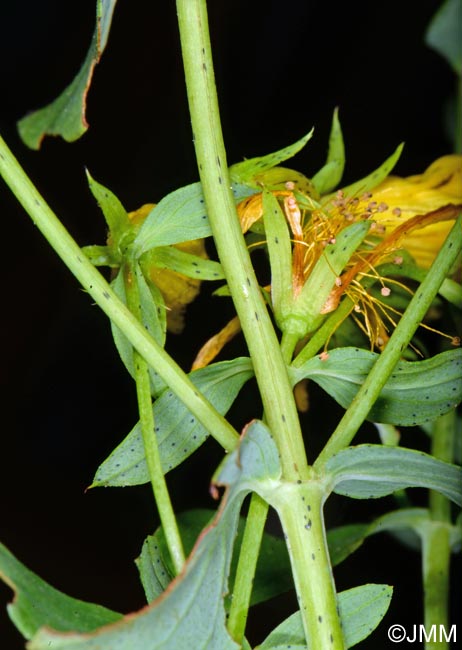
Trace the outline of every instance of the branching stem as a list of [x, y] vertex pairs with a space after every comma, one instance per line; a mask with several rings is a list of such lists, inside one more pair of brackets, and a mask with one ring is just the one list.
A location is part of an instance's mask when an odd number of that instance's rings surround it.
[[[147, 363], [137, 351], [133, 349], [133, 362], [141, 429], [147, 467], [162, 527], [176, 574], [179, 574], [183, 567], [185, 558], [181, 539], [162, 467], [156, 434], [150, 387], [149, 369]], [[122, 271], [124, 275], [125, 292], [127, 297], [127, 306], [137, 319], [141, 321], [140, 297], [136, 278], [129, 267], [125, 266]]]
[[232, 193], [221, 127], [215, 83], [205, 0], [177, 0], [178, 19], [189, 104], [197, 161], [209, 219], [218, 253], [252, 359], [267, 421], [280, 451], [284, 477], [288, 480], [304, 479], [309, 475], [303, 440], [287, 369], [281, 354], [278, 341], [259, 287], [240, 226]]

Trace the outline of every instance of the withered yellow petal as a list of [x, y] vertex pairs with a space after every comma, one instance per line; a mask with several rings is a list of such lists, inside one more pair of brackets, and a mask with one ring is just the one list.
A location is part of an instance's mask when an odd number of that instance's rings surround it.
[[196, 356], [192, 366], [192, 370], [202, 368], [210, 364], [221, 351], [226, 344], [233, 339], [235, 335], [241, 331], [240, 319], [236, 316], [230, 321], [215, 335], [208, 340], [202, 347]]

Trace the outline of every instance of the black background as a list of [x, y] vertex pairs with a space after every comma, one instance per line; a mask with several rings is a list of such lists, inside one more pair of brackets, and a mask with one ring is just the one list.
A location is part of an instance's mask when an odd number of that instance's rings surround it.
[[[84, 491], [99, 464], [136, 421], [134, 390], [113, 349], [106, 319], [75, 282], [2, 183], [0, 190], [2, 264], [1, 361], [0, 538], [28, 567], [65, 592], [127, 613], [145, 604], [133, 562], [145, 537], [158, 525], [149, 487]], [[453, 77], [445, 62], [423, 44], [423, 31], [440, 3], [432, 0], [390, 0], [385, 3], [302, 0], [210, 1], [210, 20], [225, 139], [230, 163], [291, 144], [315, 125], [315, 137], [291, 164], [310, 176], [324, 161], [332, 111], [339, 105], [347, 152], [346, 182], [356, 179], [380, 164], [404, 140], [407, 146], [396, 170], [403, 175], [420, 172], [438, 156], [452, 151], [443, 120], [446, 103], [453, 90]], [[84, 58], [94, 26], [94, 2], [46, 0], [9, 3], [0, 9], [1, 100], [0, 130], [37, 186], [80, 244], [104, 243], [105, 226], [87, 186], [83, 168], [116, 193], [129, 210], [197, 179], [184, 87], [173, 1], [119, 0], [106, 52], [96, 71], [88, 102], [89, 132], [74, 145], [55, 139], [46, 139], [40, 152], [29, 151], [17, 137], [15, 122], [28, 111], [52, 101], [71, 80]], [[341, 590], [367, 581], [395, 584], [395, 596], [385, 623], [363, 647], [387, 648], [386, 623], [420, 624], [420, 556], [385, 536], [374, 538], [335, 571]], [[215, 507], [208, 494], [208, 482], [221, 454], [216, 444], [210, 440], [190, 461], [169, 476], [174, 505], [180, 510], [196, 506]], [[169, 340], [168, 347], [187, 370], [200, 343], [226, 321], [232, 312], [226, 302], [210, 299], [208, 290], [190, 309], [191, 321], [182, 337]], [[393, 507], [392, 499], [361, 503], [332, 498], [326, 513], [330, 525], [366, 520]], [[307, 417], [314, 449], [332, 429], [340, 411], [314, 388], [314, 412]], [[294, 598], [287, 596], [258, 609], [249, 633], [254, 644], [295, 607]], [[10, 650], [22, 648], [24, 643], [7, 618], [5, 608], [12, 592], [0, 583], [0, 646]], [[252, 396], [239, 401], [231, 413], [238, 428], [260, 411]], [[405, 444], [427, 449], [423, 433], [403, 432]], [[367, 428], [362, 439], [374, 439]], [[455, 612], [459, 593], [452, 597]], [[243, 353], [237, 341], [233, 351]]]

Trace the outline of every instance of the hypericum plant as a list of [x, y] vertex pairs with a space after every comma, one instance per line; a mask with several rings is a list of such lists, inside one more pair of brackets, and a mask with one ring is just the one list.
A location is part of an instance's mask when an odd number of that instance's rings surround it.
[[[0, 168], [4, 178], [40, 230], [93, 299], [110, 318], [115, 345], [136, 386], [140, 420], [97, 470], [92, 486], [128, 486], [151, 482], [162, 526], [145, 540], [137, 563], [148, 605], [127, 616], [62, 595], [24, 567], [5, 547], [0, 547], [0, 574], [17, 593], [8, 613], [33, 650], [150, 650], [251, 648], [244, 635], [250, 606], [288, 590], [290, 571], [300, 607], [257, 646], [262, 650], [297, 648], [344, 650], [365, 639], [381, 621], [391, 600], [392, 586], [381, 584], [357, 584], [337, 594], [332, 569], [373, 533], [412, 531], [420, 538], [423, 560], [425, 625], [448, 625], [449, 556], [461, 543], [460, 518], [451, 504], [462, 505], [462, 474], [455, 457], [455, 432], [460, 425], [455, 409], [462, 397], [462, 356], [456, 332], [443, 332], [453, 345], [429, 359], [415, 332], [420, 326], [435, 330], [425, 317], [431, 305], [450, 303], [461, 312], [462, 291], [455, 279], [462, 242], [461, 156], [448, 156], [437, 161], [422, 175], [404, 179], [390, 177], [402, 147], [369, 176], [338, 191], [344, 167], [344, 147], [338, 115], [334, 114], [326, 164], [310, 179], [281, 165], [307, 144], [311, 134], [281, 151], [228, 166], [221, 132], [204, 0], [177, 0], [178, 20], [200, 182], [178, 189], [153, 205], [128, 213], [115, 195], [88, 175], [90, 188], [103, 213], [108, 229], [107, 243], [80, 248], [40, 196], [2, 140], [0, 144]], [[20, 122], [21, 136], [34, 147], [47, 132], [73, 140], [85, 130], [84, 103], [91, 74], [107, 40], [115, 0], [99, 0], [94, 42], [77, 79], [54, 103]], [[237, 317], [201, 349], [192, 372], [186, 375], [164, 349], [167, 330], [181, 331], [183, 308], [198, 292], [200, 282], [222, 280], [218, 292], [233, 299]], [[224, 458], [212, 479], [212, 492], [225, 488], [218, 511], [174, 514], [165, 478], [167, 472], [186, 460], [210, 435], [224, 448]], [[302, 432], [297, 407], [306, 409], [307, 379], [319, 383], [346, 411], [316, 459], [309, 450], [314, 431]], [[326, 531], [322, 508], [332, 492], [356, 499], [373, 499], [399, 492], [396, 509], [367, 524], [353, 524]], [[249, 378], [256, 377], [263, 409], [238, 433], [224, 416]], [[399, 447], [395, 425], [421, 425], [431, 437], [431, 454]], [[250, 356], [214, 362], [215, 355], [242, 329]], [[250, 256], [256, 246], [266, 252], [271, 284], [261, 287]], [[382, 443], [350, 446], [364, 420], [375, 422]], [[429, 489], [428, 507], [404, 507], [403, 491], [414, 486]], [[264, 533], [268, 506], [277, 511], [284, 533], [284, 542]], [[203, 239], [213, 237], [219, 261], [208, 259]], [[110, 285], [94, 267], [112, 268]], [[251, 494], [246, 520], [239, 516], [244, 498]]]

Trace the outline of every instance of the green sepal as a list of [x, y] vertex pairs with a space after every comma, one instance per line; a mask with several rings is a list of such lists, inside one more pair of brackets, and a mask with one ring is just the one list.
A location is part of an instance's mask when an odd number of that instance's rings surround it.
[[[366, 584], [338, 593], [338, 607], [345, 639], [345, 648], [350, 648], [367, 638], [379, 624], [385, 615], [391, 602], [393, 587], [382, 584]], [[290, 648], [294, 650], [318, 650], [317, 648], [307, 647], [300, 612], [296, 612], [277, 626], [256, 650], [286, 650]]]
[[[203, 444], [210, 434], [189, 411], [172, 391], [165, 389], [153, 405], [155, 427], [163, 471], [166, 473], [181, 463]], [[149, 481], [149, 475], [146, 463], [140, 424], [138, 423], [100, 466], [95, 475], [92, 487], [122, 486], [143, 484]], [[189, 375], [192, 382], [219, 412], [224, 415], [230, 407], [243, 385], [254, 374], [249, 358], [237, 358], [231, 361], [219, 362], [193, 372]]]
[[309, 196], [317, 195], [316, 190], [312, 182], [302, 173], [282, 166], [277, 166], [256, 175], [253, 180], [256, 187], [264, 187], [269, 190], [277, 190], [282, 191], [287, 190], [286, 182], [294, 183], [294, 190]]
[[340, 182], [343, 175], [345, 164], [345, 150], [342, 132], [340, 122], [338, 118], [338, 109], [335, 109], [330, 133], [327, 159], [325, 165], [312, 177], [312, 182], [316, 190], [319, 195], [326, 194], [334, 189]]
[[93, 179], [88, 170], [86, 170], [89, 186], [91, 191], [104, 215], [110, 234], [111, 243], [109, 245], [113, 252], [113, 256], [122, 259], [124, 251], [120, 251], [120, 245], [122, 240], [132, 228], [132, 225], [125, 209], [119, 199], [108, 189]]
[[233, 182], [241, 183], [252, 186], [259, 187], [258, 183], [255, 180], [255, 178], [290, 158], [300, 151], [313, 136], [313, 128], [309, 133], [295, 143], [273, 153], [264, 156], [252, 158], [233, 165], [229, 168], [230, 177]]
[[404, 448], [379, 445], [364, 444], [343, 449], [328, 460], [324, 467], [332, 491], [338, 494], [359, 499], [379, 498], [408, 487], [421, 487], [438, 491], [458, 505], [462, 505], [462, 467], [439, 460], [423, 452]]
[[370, 221], [361, 221], [352, 224], [342, 230], [336, 238], [335, 243], [328, 244], [322, 256], [320, 257], [298, 296], [291, 307], [291, 313], [286, 315], [280, 324], [282, 330], [290, 334], [295, 334], [300, 339], [317, 328], [322, 321], [324, 317], [321, 313], [334, 286], [336, 278], [339, 277], [348, 261], [363, 241], [369, 231], [371, 225]]
[[51, 586], [17, 560], [13, 555], [4, 545], [0, 543], [0, 578], [15, 591], [15, 600], [7, 606], [9, 616], [19, 631], [26, 639], [30, 639], [41, 628], [46, 626], [64, 632], [69, 631], [90, 632], [104, 625], [112, 623], [121, 619], [122, 615], [102, 606], [82, 601], [64, 594]]
[[[368, 415], [368, 420], [398, 425], [413, 426], [431, 421], [455, 407], [462, 399], [462, 348], [443, 352], [429, 359], [418, 361], [399, 361], [391, 374]], [[328, 356], [315, 356], [298, 367], [291, 366], [290, 371], [293, 385], [304, 378], [310, 378], [323, 388], [344, 408], [348, 408], [368, 375], [379, 355], [364, 349], [347, 347], [328, 351]]]
[[90, 245], [88, 246], [82, 247], [82, 251], [94, 266], [108, 266], [112, 268], [117, 268], [121, 265], [121, 260], [120, 256], [114, 254], [113, 247], [96, 245]]
[[27, 115], [18, 122], [18, 131], [24, 143], [32, 149], [39, 149], [42, 140], [45, 135], [59, 135], [69, 142], [75, 141], [87, 130], [88, 126], [85, 115], [86, 107], [86, 98], [90, 85], [95, 65], [99, 62], [108, 40], [109, 32], [116, 0], [97, 0], [96, 25], [89, 50], [80, 70], [70, 85], [50, 104]]
[[140, 262], [143, 268], [148, 268], [152, 266], [163, 269], [168, 269], [192, 278], [200, 280], [219, 280], [225, 277], [221, 266], [218, 262], [200, 257], [186, 252], [172, 246], [162, 246], [151, 249], [141, 257]]
[[[154, 247], [164, 246], [207, 237], [212, 234], [208, 218], [201, 184], [197, 182], [178, 189], [164, 197], [150, 212], [143, 223], [135, 239], [133, 246], [133, 254], [138, 258]], [[233, 184], [232, 189], [235, 200], [239, 201], [253, 194], [254, 190], [241, 184]]]
[[271, 300], [277, 324], [284, 322], [284, 317], [288, 314], [293, 303], [292, 274], [292, 247], [287, 222], [277, 199], [271, 192], [263, 190], [263, 216], [267, 247], [269, 255], [271, 271]]
[[383, 164], [371, 173], [362, 179], [342, 189], [345, 196], [350, 197], [360, 196], [364, 193], [372, 190], [382, 182], [390, 173], [396, 164], [400, 156], [405, 143], [401, 143], [390, 157], [386, 159]]

